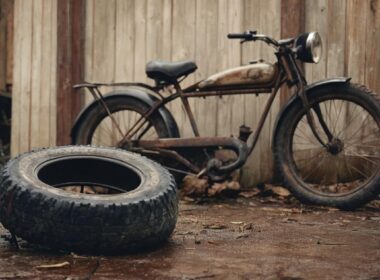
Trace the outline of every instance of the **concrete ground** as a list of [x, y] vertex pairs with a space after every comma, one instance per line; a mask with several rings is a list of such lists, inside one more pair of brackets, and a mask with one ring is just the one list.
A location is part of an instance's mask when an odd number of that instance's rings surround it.
[[[289, 201], [254, 197], [223, 200], [189, 201], [182, 200], [180, 204], [180, 214], [176, 230], [169, 242], [155, 251], [123, 256], [104, 257], [84, 256], [39, 249], [21, 241], [21, 249], [17, 250], [8, 243], [8, 232], [1, 227], [0, 250], [0, 279], [162, 279], [380, 279], [380, 208], [375, 204], [353, 212], [338, 211], [334, 209], [304, 206], [293, 200]], [[60, 266], [56, 268], [45, 268], [40, 266], [53, 264]]]

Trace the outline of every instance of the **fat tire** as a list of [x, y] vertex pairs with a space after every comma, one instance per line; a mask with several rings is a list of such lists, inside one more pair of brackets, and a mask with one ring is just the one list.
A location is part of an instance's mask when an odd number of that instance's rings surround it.
[[[82, 253], [118, 254], [152, 247], [166, 240], [174, 230], [178, 214], [178, 202], [175, 181], [168, 171], [156, 163], [140, 155], [113, 148], [97, 148], [89, 146], [70, 146], [38, 150], [23, 154], [9, 161], [0, 174], [0, 220], [4, 227], [14, 234], [32, 243], [42, 244], [54, 248]], [[139, 171], [142, 183], [133, 191], [115, 195], [90, 195], [78, 193], [70, 193], [43, 183], [37, 176], [35, 171], [38, 166], [48, 161], [57, 160], [89, 155], [96, 158], [116, 160], [125, 163]], [[93, 172], [101, 172], [100, 169]]]
[[[368, 182], [363, 187], [352, 193], [343, 194], [340, 196], [333, 197], [312, 191], [303, 185], [301, 179], [299, 179], [293, 171], [289, 155], [289, 141], [291, 137], [290, 132], [294, 130], [294, 121], [300, 113], [305, 111], [299, 97], [288, 110], [278, 125], [274, 140], [274, 158], [276, 167], [280, 172], [283, 182], [294, 195], [303, 203], [321, 205], [339, 208], [345, 210], [352, 210], [361, 206], [376, 198], [380, 192], [380, 172], [378, 171], [372, 179]], [[375, 119], [380, 124], [380, 101], [378, 96], [370, 90], [364, 86], [350, 83], [342, 85], [327, 85], [309, 90], [307, 96], [310, 104], [319, 99], [328, 96], [334, 98], [344, 98], [355, 101], [368, 111]]]

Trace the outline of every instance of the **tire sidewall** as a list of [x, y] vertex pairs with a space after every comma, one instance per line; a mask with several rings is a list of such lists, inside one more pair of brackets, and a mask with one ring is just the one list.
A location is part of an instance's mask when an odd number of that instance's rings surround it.
[[[140, 155], [128, 152], [120, 149], [77, 146], [68, 146], [39, 150], [24, 154], [10, 161], [1, 172], [0, 197], [0, 218], [3, 225], [13, 233], [33, 243], [39, 243], [55, 248], [88, 253], [113, 253], [151, 245], [166, 240], [174, 229], [178, 214], [178, 199], [176, 193], [176, 186], [174, 180], [167, 170], [156, 163]], [[142, 180], [140, 185], [135, 189], [124, 194], [99, 195], [72, 193], [57, 189], [42, 182], [37, 178], [35, 170], [40, 164], [53, 159], [57, 160], [73, 156], [84, 156], [89, 154], [94, 157], [109, 158], [122, 161], [137, 170]]]
[[[134, 153], [119, 149], [96, 147], [85, 147], [81, 146], [73, 147], [61, 147], [38, 150], [31, 153], [24, 154], [15, 159], [10, 161], [8, 165], [11, 174], [17, 178], [23, 185], [35, 192], [43, 194], [47, 192], [51, 195], [56, 196], [58, 200], [67, 198], [77, 200], [81, 203], [91, 202], [92, 203], [107, 203], [122, 202], [128, 199], [128, 204], [132, 200], [142, 197], [149, 197], [154, 198], [156, 194], [162, 192], [168, 184], [167, 179], [170, 176], [166, 170], [152, 161], [146, 158]], [[53, 160], [59, 160], [68, 159], [72, 156], [89, 156], [107, 159], [115, 159], [126, 164], [137, 173], [141, 180], [140, 185], [132, 191], [122, 194], [105, 196], [103, 195], [97, 195], [75, 194], [47, 185], [38, 178], [36, 171], [40, 165]], [[165, 173], [165, 176], [160, 175]]]

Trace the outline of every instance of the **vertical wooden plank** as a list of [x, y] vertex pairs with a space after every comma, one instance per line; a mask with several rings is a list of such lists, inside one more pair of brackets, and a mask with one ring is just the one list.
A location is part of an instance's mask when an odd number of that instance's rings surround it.
[[[267, 182], [271, 180], [273, 173], [273, 164], [271, 146], [272, 131], [274, 122], [279, 110], [279, 96], [272, 106], [272, 107], [262, 131], [257, 145], [254, 151], [243, 168], [243, 176], [242, 181], [245, 186], [249, 186], [261, 182]], [[279, 1], [274, 0], [270, 1], [258, 0], [253, 2], [245, 2], [245, 13], [244, 20], [246, 29], [254, 29], [246, 26], [252, 22], [256, 30], [260, 33], [266, 34], [275, 38], [279, 38], [281, 33], [280, 16], [281, 6]], [[245, 96], [245, 124], [249, 126], [254, 130], [257, 127], [258, 121], [262, 114], [263, 108], [267, 101], [269, 95], [263, 94], [258, 97], [250, 96]], [[243, 48], [247, 48], [243, 53], [243, 57], [244, 61], [263, 59], [268, 62], [274, 63], [276, 60], [273, 49], [263, 43], [257, 42]]]
[[[263, 182], [267, 182], [271, 180], [273, 176], [273, 157], [271, 148], [272, 144], [273, 126], [279, 111], [280, 96], [277, 96], [273, 103], [269, 114], [263, 129], [258, 143], [261, 147], [260, 152], [260, 180]], [[269, 35], [274, 38], [280, 38], [281, 34], [281, 3], [275, 0], [265, 1], [266, 0], [261, 0], [260, 6], [263, 11], [260, 15], [260, 24], [262, 32]], [[261, 43], [261, 57], [266, 61], [273, 63], [277, 62], [274, 54], [274, 50], [269, 46]], [[257, 99], [260, 103], [261, 112], [268, 99], [268, 96], [264, 94]]]
[[344, 76], [345, 53], [346, 37], [345, 39], [346, 27], [346, 0], [336, 0], [334, 1], [328, 1], [328, 25], [327, 40], [323, 41], [324, 46], [324, 50], [326, 53], [326, 65], [327, 63], [326, 77]]
[[58, 32], [57, 57], [58, 62], [57, 83], [58, 90], [57, 95], [57, 145], [63, 145], [71, 143], [70, 133], [73, 122], [80, 109], [82, 102], [82, 96], [72, 88], [73, 85], [82, 81], [84, 77], [84, 36], [85, 0], [75, 1], [58, 0], [58, 9], [57, 28]]
[[13, 45], [14, 39], [13, 41], [14, 35], [14, 5], [15, 1], [13, 0], [6, 0], [7, 2], [7, 10], [6, 14], [7, 18], [7, 31], [6, 52], [7, 56], [6, 59], [7, 67], [6, 72], [7, 70], [6, 77], [6, 84], [12, 84], [13, 62]]
[[[84, 72], [85, 80], [88, 81], [93, 81], [93, 64], [94, 56], [93, 58], [94, 41], [94, 37], [93, 35], [94, 31], [93, 29], [95, 17], [94, 19], [94, 0], [86, 0], [85, 15], [85, 42], [84, 53], [85, 53], [84, 57], [85, 63]], [[86, 102], [90, 100], [86, 94], [85, 98]]]
[[161, 32], [163, 23], [162, 20], [163, 20], [162, 16], [163, 0], [147, 0], [146, 13], [146, 62], [156, 59], [162, 60], [161, 54], [163, 49], [163, 43], [162, 36]]
[[[241, 47], [238, 41], [227, 40], [227, 34], [230, 33], [242, 32], [242, 1], [238, 1], [220, 0], [218, 10], [218, 47], [219, 61], [218, 66], [219, 70], [235, 67], [240, 65], [241, 59]], [[226, 136], [237, 132], [235, 125], [237, 123], [243, 124], [244, 113], [242, 110], [238, 109], [241, 98], [242, 97], [226, 96], [218, 100], [217, 127], [217, 134], [220, 136]], [[241, 102], [240, 107], [243, 106], [243, 102]], [[234, 117], [236, 118], [236, 122], [234, 121]]]
[[116, 11], [116, 0], [95, 0], [94, 7], [94, 24], [93, 28], [94, 46], [93, 74], [93, 79], [97, 81], [110, 82], [114, 82], [115, 72], [115, 31], [116, 17], [115, 19]]
[[21, 119], [20, 113], [21, 109], [20, 95], [21, 91], [21, 84], [18, 82], [21, 81], [21, 71], [22, 67], [21, 60], [22, 59], [21, 52], [21, 38], [22, 2], [21, 0], [16, 0], [14, 8], [14, 42], [15, 40], [14, 49], [14, 56], [13, 79], [12, 83], [13, 85], [12, 108], [12, 122], [11, 124], [13, 129], [11, 131], [11, 156], [14, 156], [18, 154], [20, 145], [19, 130]]
[[[46, 77], [50, 81], [44, 83], [49, 86], [45, 86], [46, 91], [49, 91], [49, 98], [47, 93], [44, 94], [43, 106], [49, 107], [49, 111], [45, 114], [49, 116], [50, 123], [49, 128], [49, 145], [52, 146], [57, 145], [57, 89], [58, 91], [57, 84], [57, 47], [58, 43], [57, 36], [57, 16], [58, 0], [51, 0], [49, 4], [50, 4], [50, 15], [47, 15], [48, 12], [45, 13], [46, 17], [46, 22], [52, 27], [47, 28], [45, 32], [50, 32], [50, 35], [46, 35], [47, 40], [49, 40], [48, 46], [50, 55], [49, 65], [47, 65], [45, 70], [48, 74], [47, 73]], [[42, 119], [45, 116], [41, 116]]]
[[34, 71], [31, 71], [31, 101], [30, 112], [31, 110], [30, 119], [30, 129], [31, 131], [30, 146], [32, 149], [38, 147], [40, 143], [40, 132], [39, 134], [40, 125], [45, 125], [40, 123], [40, 119], [39, 116], [41, 112], [40, 109], [41, 88], [41, 84], [42, 56], [42, 29], [43, 23], [42, 19], [43, 15], [43, 0], [34, 0], [33, 7], [32, 26], [33, 26], [32, 49], [32, 62], [31, 69]]
[[172, 15], [173, 0], [164, 0], [163, 4], [162, 13], [162, 19], [163, 17], [162, 26], [162, 39], [161, 37], [163, 47], [162, 52], [162, 59], [170, 61], [172, 52], [172, 26], [173, 22]]
[[[198, 82], [217, 72], [218, 60], [218, 52], [216, 52], [218, 41], [217, 42], [218, 32], [218, 0], [197, 0], [196, 5], [196, 48], [195, 46], [196, 61], [198, 68], [195, 74], [195, 78]], [[217, 98], [218, 97], [210, 97], [204, 99], [196, 98], [194, 112], [201, 136], [216, 136]]]
[[[189, 60], [195, 60], [195, 38], [196, 16], [196, 0], [177, 0], [173, 2], [173, 9], [172, 42], [172, 61]], [[194, 136], [182, 105], [179, 101], [174, 102], [171, 108], [176, 119], [181, 132], [181, 136], [188, 137]], [[190, 75], [181, 85], [183, 87], [195, 82], [194, 75]], [[194, 100], [189, 100], [192, 109], [194, 112]]]
[[145, 82], [148, 80], [145, 73], [146, 55], [146, 13], [147, 5], [146, 0], [135, 0], [135, 13], [134, 22], [135, 28], [134, 35], [135, 33], [134, 60], [134, 80], [137, 82]]
[[[94, 0], [93, 13], [94, 18], [93, 25], [93, 52], [92, 75], [93, 81], [108, 82], [115, 82], [116, 62], [116, 33], [115, 35], [117, 17], [116, 6], [116, 0], [109, 1], [107, 0]], [[104, 130], [108, 129], [113, 130], [113, 125], [109, 122], [106, 128], [97, 131], [95, 137], [104, 139], [104, 145], [112, 142], [113, 133], [109, 133]], [[120, 34], [120, 36], [125, 36], [125, 34]]]
[[376, 0], [370, 0], [367, 9], [367, 15], [366, 34], [365, 49], [366, 53], [365, 66], [365, 84], [370, 88], [376, 90], [377, 93], [380, 93], [380, 47], [370, 47], [373, 46], [380, 46], [380, 1]]
[[5, 90], [6, 84], [6, 78], [7, 62], [6, 64], [7, 52], [6, 44], [7, 40], [7, 16], [6, 18], [7, 11], [6, 7], [7, 5], [6, 0], [0, 0], [0, 50], [2, 50], [0, 53], [0, 90]]
[[33, 1], [22, 1], [20, 9], [20, 23], [19, 27], [20, 37], [18, 44], [21, 44], [20, 53], [17, 54], [21, 56], [20, 62], [21, 66], [21, 78], [16, 82], [20, 83], [20, 92], [14, 93], [20, 96], [19, 102], [20, 102], [19, 114], [20, 122], [16, 129], [18, 128], [19, 147], [18, 152], [21, 153], [30, 150], [30, 144], [29, 140], [31, 136], [30, 133], [30, 122], [31, 114], [30, 116], [31, 96], [31, 82], [32, 60], [32, 47], [33, 25]]
[[115, 80], [121, 82], [129, 81], [133, 81], [134, 77], [134, 36], [134, 14], [135, 0], [116, 0], [116, 14], [115, 57]]
[[[281, 38], [292, 38], [303, 32], [304, 32], [305, 22], [305, 0], [281, 0]], [[289, 98], [291, 94], [290, 90], [286, 87], [281, 88], [280, 103], [281, 105], [285, 104]]]
[[346, 16], [347, 28], [346, 34], [347, 40], [347, 55], [346, 59], [347, 75], [351, 77], [354, 82], [365, 83], [365, 52], [361, 47], [366, 40], [366, 34], [367, 14], [369, 1], [352, 0], [347, 2], [347, 18]]
[[[134, 10], [135, 6], [135, 0], [130, 0], [126, 1], [122, 0], [116, 0], [116, 19], [115, 42], [115, 81], [122, 82], [130, 82], [134, 81], [134, 66], [135, 60], [134, 52], [135, 42], [134, 44], [135, 32], [134, 20], [135, 12]], [[121, 129], [125, 132], [134, 120], [136, 116], [132, 113], [121, 112], [115, 115], [121, 125]], [[110, 124], [112, 130], [114, 135], [119, 135], [114, 126]], [[101, 139], [105, 138], [102, 134]], [[112, 142], [112, 139], [107, 140]]]
[[13, 28], [14, 0], [0, 0], [0, 51], [0, 90], [6, 90], [7, 84], [12, 84], [13, 48]]
[[[242, 168], [242, 182], [245, 187], [251, 186], [260, 181], [260, 163], [259, 158], [261, 151], [261, 145], [256, 145], [255, 149]], [[256, 30], [261, 33], [261, 27], [259, 13], [262, 12], [260, 5], [260, 0], [244, 0], [244, 17], [243, 30]], [[254, 95], [245, 95], [244, 116], [244, 121], [245, 125], [250, 126], [253, 131], [256, 128], [259, 120], [262, 106], [258, 101], [258, 97]], [[242, 61], [244, 65], [252, 61], [260, 59], [260, 47], [257, 42], [247, 43], [242, 46]]]
[[328, 39], [327, 41], [329, 31], [328, 20], [328, 5], [327, 0], [318, 0], [314, 1], [306, 1], [306, 12], [305, 16], [306, 20], [305, 25], [305, 32], [318, 31], [322, 39], [325, 49], [322, 56], [321, 61], [317, 64], [305, 63], [305, 75], [308, 82], [309, 83], [320, 80], [326, 77], [327, 67], [327, 51], [325, 51], [329, 49]]
[[[376, 46], [380, 45], [380, 1], [378, 0], [376, 2], [372, 1], [373, 2], [370, 2], [375, 4], [370, 6], [372, 7], [376, 7], [375, 9], [371, 8], [371, 11], [376, 10], [375, 32], [376, 34], [375, 38], [375, 42]], [[376, 68], [374, 74], [377, 78], [375, 82], [370, 78], [369, 82], [371, 85], [372, 81], [373, 81], [374, 87], [375, 88], [377, 93], [380, 94], [380, 48], [376, 48], [377, 51], [376, 56]]]

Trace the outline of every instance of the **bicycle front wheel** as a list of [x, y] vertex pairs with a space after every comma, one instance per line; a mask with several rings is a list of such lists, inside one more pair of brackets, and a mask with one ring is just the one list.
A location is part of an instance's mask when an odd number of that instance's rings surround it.
[[[347, 84], [339, 86], [334, 85], [317, 88], [308, 92], [308, 98], [316, 124], [317, 133], [321, 137], [323, 144], [314, 136], [308, 123], [305, 110], [300, 101], [293, 104], [282, 121], [274, 139], [276, 164], [282, 175], [285, 182], [294, 195], [303, 202], [347, 209], [354, 209], [366, 203], [376, 197], [380, 191], [380, 104], [376, 96], [364, 87], [351, 84]], [[328, 137], [316, 113], [318, 109], [331, 135]]]

